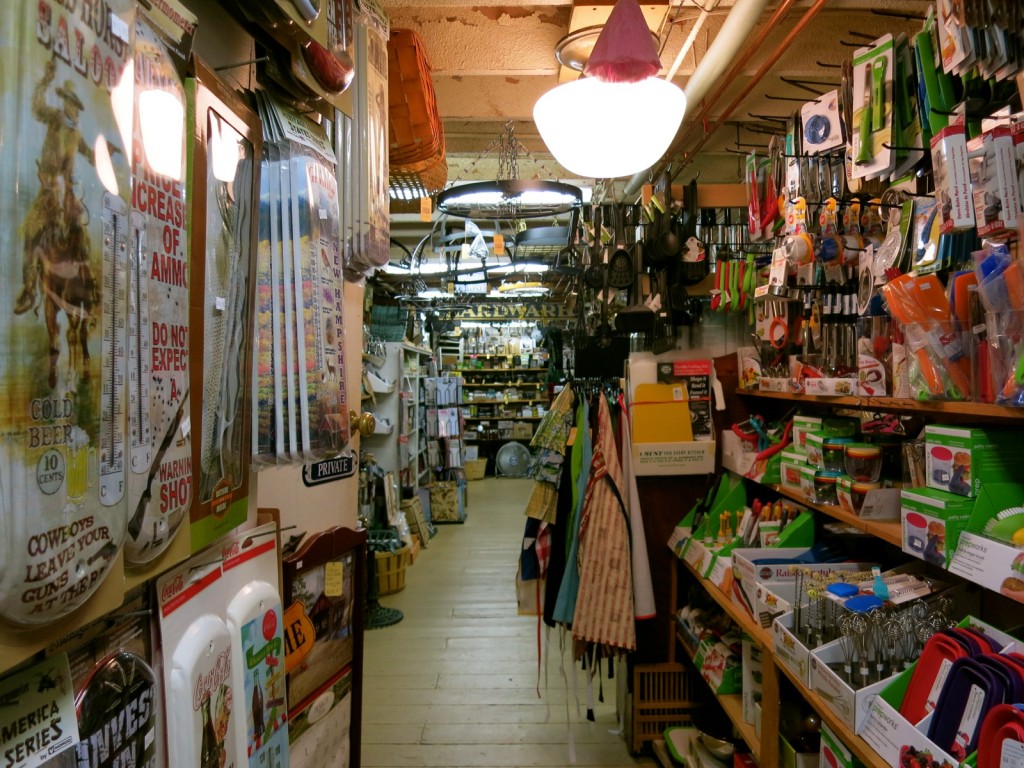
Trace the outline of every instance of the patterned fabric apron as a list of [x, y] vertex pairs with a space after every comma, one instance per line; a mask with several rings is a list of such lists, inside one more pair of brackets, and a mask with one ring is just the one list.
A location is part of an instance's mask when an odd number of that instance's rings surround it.
[[627, 518], [616, 489], [623, 488], [622, 473], [618, 458], [610, 412], [606, 400], [602, 396], [598, 406], [598, 423], [578, 539], [579, 585], [573, 622], [573, 638], [578, 641], [598, 643], [631, 651], [636, 648], [630, 538]]

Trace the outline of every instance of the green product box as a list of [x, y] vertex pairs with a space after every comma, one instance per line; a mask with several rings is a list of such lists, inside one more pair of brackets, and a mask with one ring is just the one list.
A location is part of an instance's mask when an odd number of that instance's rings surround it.
[[1015, 470], [1019, 470], [1024, 460], [1024, 443], [1017, 434], [999, 430], [989, 430], [977, 428], [928, 425], [925, 429], [925, 456], [926, 480], [928, 487], [972, 498], [977, 496], [983, 483], [1015, 482]]
[[962, 533], [967, 530], [974, 506], [974, 500], [930, 488], [916, 488], [901, 490], [902, 550], [925, 561], [945, 568], [949, 565]]
[[793, 416], [792, 439], [792, 443], [791, 450], [800, 453], [806, 453], [806, 436], [809, 432], [820, 431], [822, 427], [822, 419], [818, 417], [799, 415]]
[[716, 637], [703, 639], [699, 644], [694, 659], [694, 663], [701, 675], [709, 685], [714, 693], [719, 695], [738, 694], [742, 692], [742, 665], [740, 660], [723, 640]]
[[780, 479], [780, 484], [787, 489], [796, 492], [800, 491], [800, 468], [807, 466], [806, 455], [794, 450], [788, 449], [781, 452]]
[[826, 724], [822, 723], [820, 733], [819, 768], [863, 768], [864, 764], [849, 750]]

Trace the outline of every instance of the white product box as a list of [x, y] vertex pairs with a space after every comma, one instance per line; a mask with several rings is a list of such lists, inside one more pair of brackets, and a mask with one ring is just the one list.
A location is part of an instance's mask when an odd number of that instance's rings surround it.
[[794, 611], [789, 611], [776, 618], [773, 622], [772, 626], [773, 648], [776, 659], [789, 669], [803, 685], [810, 687], [810, 650], [796, 636], [793, 631], [794, 621]]
[[962, 116], [934, 135], [931, 140], [931, 151], [936, 194], [939, 203], [938, 208], [942, 217], [941, 233], [969, 230], [975, 226], [974, 202], [971, 190], [965, 129]]
[[855, 690], [838, 674], [828, 665], [833, 664], [842, 664], [845, 658], [841, 640], [836, 640], [812, 651], [810, 655], [810, 687], [841, 720], [847, 727], [858, 733], [867, 718], [871, 703], [876, 694], [889, 684], [891, 677]]
[[[925, 734], [928, 723], [928, 718], [917, 724], [907, 721], [899, 712], [902, 696], [901, 690], [906, 691], [907, 682], [913, 673], [914, 666], [898, 675], [876, 695], [869, 705], [868, 715], [858, 733], [889, 765], [904, 765], [904, 755], [913, 750], [919, 752], [926, 751], [931, 753], [934, 760], [941, 765], [945, 759], [952, 766], [961, 764], [935, 745]], [[982, 632], [997, 641], [1004, 651], [1016, 648], [1016, 641], [1008, 635], [970, 616], [957, 625], [963, 627], [969, 626]]]
[[763, 650], [755, 641], [745, 638], [742, 642], [742, 690], [743, 718], [746, 723], [753, 725], [756, 721], [756, 707], [761, 701], [763, 678]]
[[759, 564], [755, 561], [766, 559], [791, 559], [799, 557], [808, 551], [806, 547], [782, 547], [778, 548], [737, 548], [731, 552], [733, 576], [731, 595], [734, 602], [753, 616], [757, 602], [757, 589], [759, 584], [778, 593], [785, 589], [793, 590], [798, 570], [809, 569], [817, 573], [828, 574], [836, 571], [869, 570], [874, 563], [789, 563]]

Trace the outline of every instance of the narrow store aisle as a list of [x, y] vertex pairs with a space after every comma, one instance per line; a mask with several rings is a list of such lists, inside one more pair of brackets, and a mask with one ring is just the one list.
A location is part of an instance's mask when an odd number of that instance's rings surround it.
[[[517, 614], [514, 584], [517, 550], [521, 544], [525, 507], [533, 481], [490, 478], [469, 483], [468, 519], [464, 525], [444, 525], [408, 571], [405, 590], [382, 598], [381, 604], [403, 610], [405, 619], [392, 627], [367, 631], [365, 645], [362, 765], [366, 768], [404, 766], [485, 767], [568, 766], [565, 685], [560, 676], [557, 649], [548, 660], [549, 691], [539, 700], [535, 689], [537, 677], [537, 621]], [[614, 681], [604, 683], [605, 702], [597, 705], [595, 723], [578, 716], [571, 690], [568, 695], [578, 766], [654, 766], [653, 758], [632, 758], [617, 731]]]

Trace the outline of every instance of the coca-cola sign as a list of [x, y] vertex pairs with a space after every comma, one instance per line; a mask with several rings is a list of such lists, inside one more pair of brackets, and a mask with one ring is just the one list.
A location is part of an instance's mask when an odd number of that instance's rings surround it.
[[203, 702], [228, 679], [230, 672], [230, 648], [223, 651], [217, 658], [213, 666], [207, 673], [198, 675], [193, 696], [193, 707], [195, 711], [200, 710]]

